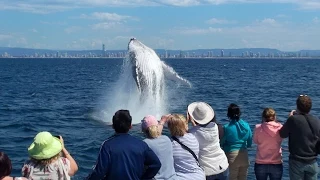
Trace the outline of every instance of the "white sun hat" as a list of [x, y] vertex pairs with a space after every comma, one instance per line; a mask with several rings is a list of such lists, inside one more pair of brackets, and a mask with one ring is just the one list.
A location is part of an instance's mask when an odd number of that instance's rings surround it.
[[208, 123], [213, 119], [215, 114], [214, 111], [210, 105], [204, 102], [194, 102], [188, 105], [188, 112], [192, 119], [198, 123], [199, 124], [203, 125]]

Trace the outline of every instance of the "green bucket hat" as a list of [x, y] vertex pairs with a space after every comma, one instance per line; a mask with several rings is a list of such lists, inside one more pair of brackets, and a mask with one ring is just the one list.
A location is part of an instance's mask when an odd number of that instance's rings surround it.
[[31, 157], [38, 160], [47, 159], [48, 159], [58, 154], [62, 149], [62, 145], [59, 139], [55, 137], [52, 136], [51, 133], [47, 132], [40, 132], [35, 136], [34, 141], [30, 146], [28, 149], [28, 152]]

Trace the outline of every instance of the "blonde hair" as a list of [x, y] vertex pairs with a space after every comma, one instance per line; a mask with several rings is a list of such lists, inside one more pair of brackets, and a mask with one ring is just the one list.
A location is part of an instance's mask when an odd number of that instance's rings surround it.
[[169, 131], [172, 136], [183, 136], [187, 131], [187, 121], [185, 117], [181, 114], [173, 114], [170, 116], [169, 117], [167, 122]]
[[58, 154], [52, 157], [47, 159], [43, 159], [39, 160], [40, 159], [35, 159], [31, 157], [31, 160], [37, 164], [44, 165], [48, 165], [59, 159], [61, 157], [60, 152]]
[[276, 121], [276, 113], [274, 109], [270, 108], [265, 108], [262, 114], [262, 116], [265, 120], [265, 122]]
[[160, 137], [160, 132], [158, 127], [157, 125], [153, 125], [153, 126], [148, 127], [144, 132], [148, 138], [152, 138], [153, 139], [158, 137], [159, 135]]

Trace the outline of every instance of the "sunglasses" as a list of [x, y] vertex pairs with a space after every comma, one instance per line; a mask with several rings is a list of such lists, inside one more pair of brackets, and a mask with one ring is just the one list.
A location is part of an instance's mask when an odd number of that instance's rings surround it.
[[306, 97], [308, 95], [298, 95], [301, 97]]

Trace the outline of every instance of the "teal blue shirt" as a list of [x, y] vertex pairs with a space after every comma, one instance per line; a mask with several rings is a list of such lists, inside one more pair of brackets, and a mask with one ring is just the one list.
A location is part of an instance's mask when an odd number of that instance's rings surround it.
[[232, 120], [227, 124], [223, 126], [224, 132], [224, 134], [220, 142], [222, 147], [225, 152], [230, 152], [242, 149], [246, 149], [252, 146], [252, 132], [248, 123], [241, 119], [239, 121], [233, 120]]

